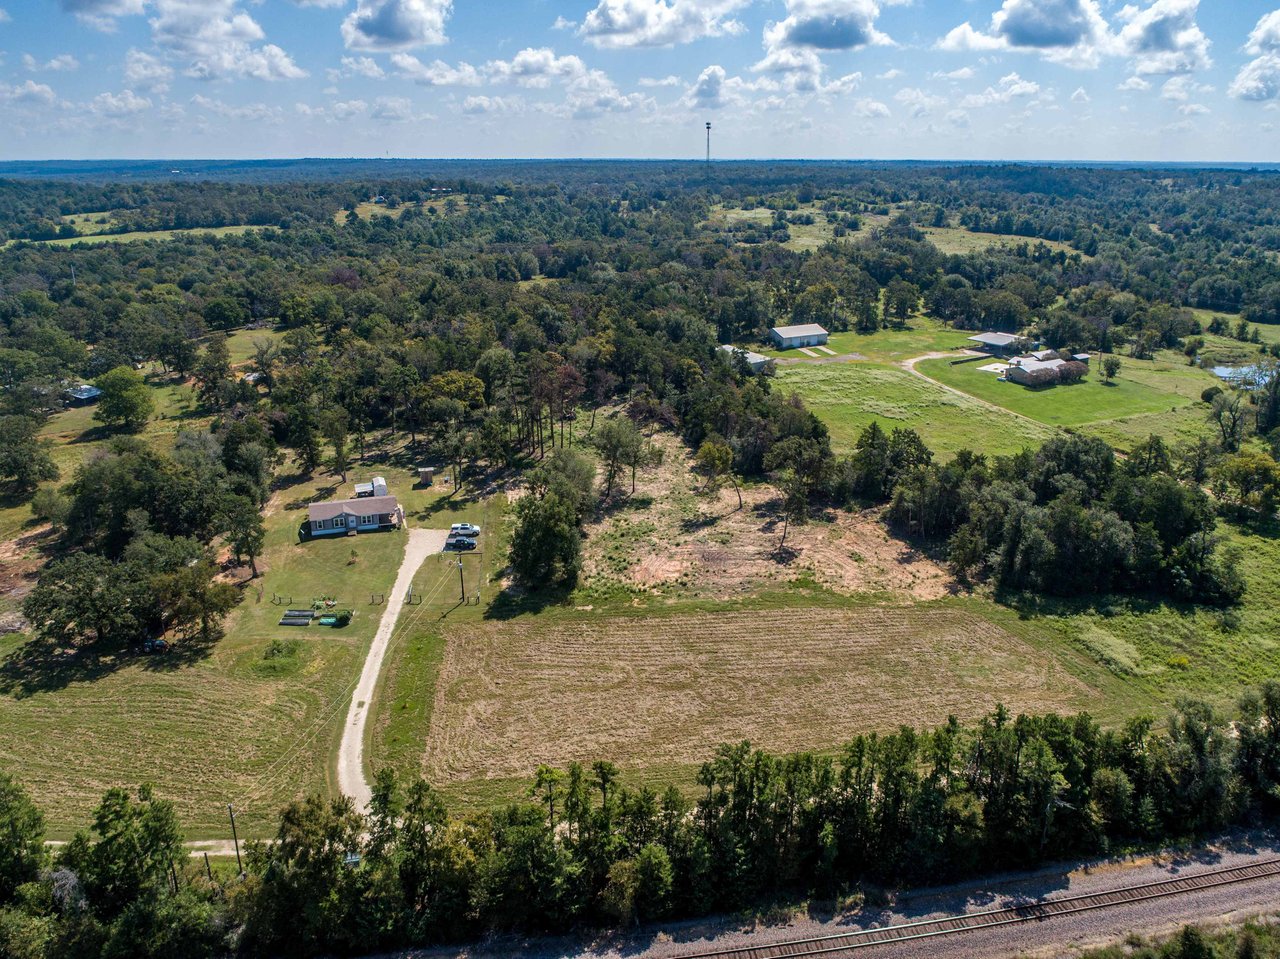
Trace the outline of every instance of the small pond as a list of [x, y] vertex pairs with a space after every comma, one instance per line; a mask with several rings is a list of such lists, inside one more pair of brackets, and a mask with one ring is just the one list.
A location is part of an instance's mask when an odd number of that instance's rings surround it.
[[1267, 367], [1259, 365], [1247, 365], [1245, 366], [1218, 366], [1212, 367], [1213, 374], [1226, 381], [1236, 385], [1255, 385], [1266, 380], [1268, 373]]

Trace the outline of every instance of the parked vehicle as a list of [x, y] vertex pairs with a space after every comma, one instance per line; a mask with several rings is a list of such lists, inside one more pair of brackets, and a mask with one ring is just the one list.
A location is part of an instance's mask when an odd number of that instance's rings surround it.
[[466, 522], [453, 524], [450, 529], [450, 536], [476, 537], [480, 535], [481, 531], [480, 527]]
[[477, 549], [477, 544], [474, 539], [468, 538], [464, 536], [451, 536], [445, 543], [445, 550], [465, 551]]
[[168, 651], [170, 647], [168, 642], [162, 639], [145, 640], [142, 646], [143, 652], [148, 653], [163, 653]]

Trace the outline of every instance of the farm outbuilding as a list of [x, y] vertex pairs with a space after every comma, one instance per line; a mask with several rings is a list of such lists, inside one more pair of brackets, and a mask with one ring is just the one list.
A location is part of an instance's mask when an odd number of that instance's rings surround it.
[[753, 373], [760, 372], [769, 362], [769, 358], [761, 354], [746, 350], [731, 344], [725, 344], [718, 348], [730, 358], [741, 356]]
[[985, 332], [968, 338], [969, 341], [976, 344], [977, 348], [993, 355], [1004, 357], [1015, 351], [1022, 338], [1014, 334], [993, 332]]
[[826, 329], [817, 324], [802, 324], [792, 326], [776, 327], [771, 330], [771, 338], [779, 349], [799, 348], [826, 345], [829, 335]]

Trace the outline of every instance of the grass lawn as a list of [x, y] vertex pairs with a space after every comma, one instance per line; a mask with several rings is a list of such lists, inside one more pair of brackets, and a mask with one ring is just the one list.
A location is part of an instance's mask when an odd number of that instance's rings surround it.
[[[93, 419], [95, 406], [70, 407], [49, 418], [41, 428], [41, 435], [52, 443], [51, 454], [61, 473], [60, 480], [42, 485], [57, 487], [71, 480], [78, 465], [94, 451], [107, 445], [114, 436]], [[168, 378], [153, 375], [149, 380], [152, 386], [156, 409], [153, 419], [138, 436], [164, 449], [170, 449], [180, 429], [202, 430], [207, 428], [209, 417], [196, 408], [196, 402], [191, 387]], [[25, 498], [20, 501], [0, 499], [0, 544], [10, 540], [36, 527], [29, 507], [29, 499]]]
[[[27, 783], [58, 834], [87, 821], [88, 812], [107, 786], [151, 781], [176, 802], [184, 824], [195, 837], [223, 835], [226, 802], [236, 802], [245, 835], [265, 835], [280, 806], [291, 798], [329, 786], [331, 756], [354, 682], [382, 608], [369, 605], [370, 593], [389, 590], [403, 552], [404, 534], [389, 533], [298, 543], [297, 530], [306, 500], [331, 485], [327, 477], [282, 490], [269, 517], [263, 576], [246, 587], [243, 602], [226, 621], [226, 636], [206, 649], [183, 645], [163, 657], [125, 656], [101, 660], [58, 657], [34, 643], [22, 650], [19, 637], [6, 638], [8, 658], [0, 668], [0, 764]], [[283, 606], [272, 603], [274, 594], [307, 607], [315, 595], [334, 594], [356, 614], [346, 629], [281, 627], [276, 624]]]
[[992, 246], [1012, 249], [1025, 244], [1030, 250], [1039, 244], [1043, 244], [1053, 250], [1071, 254], [1079, 252], [1068, 244], [1054, 240], [1043, 240], [1038, 238], [976, 232], [954, 227], [924, 227], [923, 231], [929, 240], [944, 254], [962, 255], [984, 251]]
[[255, 345], [257, 341], [265, 340], [279, 343], [285, 335], [283, 330], [263, 329], [241, 329], [233, 332], [228, 335], [227, 343], [231, 362], [233, 366], [246, 364], [254, 357]]
[[65, 215], [61, 217], [61, 221], [75, 227], [80, 236], [96, 235], [115, 227], [115, 217], [113, 211], [100, 211]]
[[242, 235], [251, 231], [265, 229], [260, 226], [237, 225], [233, 226], [149, 231], [141, 231], [113, 234], [98, 233], [69, 238], [38, 241], [28, 241], [42, 243], [53, 246], [70, 246], [78, 244], [127, 243], [155, 240], [166, 240], [196, 235], [208, 235], [219, 236]]
[[1170, 411], [1194, 401], [1181, 393], [1158, 389], [1122, 372], [1111, 384], [1104, 384], [1098, 372], [1092, 371], [1081, 383], [1035, 390], [1010, 382], [1001, 382], [994, 373], [981, 370], [982, 360], [954, 365], [944, 359], [922, 361], [917, 367], [921, 372], [941, 382], [991, 403], [1052, 426], [1071, 427], [1125, 416]]
[[[815, 250], [834, 238], [834, 225], [827, 220], [825, 213], [815, 205], [805, 205], [794, 211], [784, 211], [788, 217], [798, 213], [812, 214], [815, 222], [810, 224], [787, 223], [789, 238], [782, 246], [795, 251]], [[774, 211], [763, 207], [747, 210], [726, 208], [717, 206], [712, 209], [711, 215], [704, 225], [717, 229], [724, 230], [736, 224], [749, 223], [762, 228], [768, 227], [774, 221]]]
[[[443, 654], [445, 630], [461, 625], [478, 626], [497, 592], [497, 578], [505, 563], [509, 536], [506, 497], [500, 494], [481, 499], [470, 496], [465, 485], [460, 495], [451, 498], [443, 489], [441, 495], [419, 505], [410, 516], [413, 525], [443, 527], [458, 522], [471, 522], [482, 527], [479, 549], [473, 552], [440, 554], [425, 561], [414, 581], [414, 594], [422, 599], [418, 605], [406, 606], [388, 649], [384, 667], [384, 682], [372, 707], [368, 749], [371, 770], [389, 766], [405, 777], [417, 775], [422, 769], [422, 749], [432, 717], [438, 671]], [[469, 604], [462, 605], [457, 562], [461, 560]]]
[[793, 365], [778, 368], [776, 384], [784, 392], [797, 392], [830, 429], [834, 448], [844, 453], [852, 449], [861, 431], [875, 419], [887, 430], [900, 426], [915, 428], [929, 447], [944, 459], [965, 448], [995, 454], [1013, 453], [1040, 443], [1053, 434], [1051, 429], [1011, 415], [1003, 416], [978, 401], [949, 392], [901, 368], [865, 363], [846, 363]]

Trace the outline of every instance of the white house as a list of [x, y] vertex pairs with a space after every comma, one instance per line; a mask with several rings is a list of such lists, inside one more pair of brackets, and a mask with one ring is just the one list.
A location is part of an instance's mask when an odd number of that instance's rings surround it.
[[779, 349], [785, 349], [825, 345], [828, 341], [829, 331], [817, 324], [802, 324], [792, 326], [776, 327], [771, 330], [771, 337]]
[[752, 372], [756, 373], [763, 369], [769, 362], [769, 358], [761, 354], [743, 349], [731, 344], [720, 345], [719, 350], [726, 354], [731, 359], [738, 356], [743, 358]]

